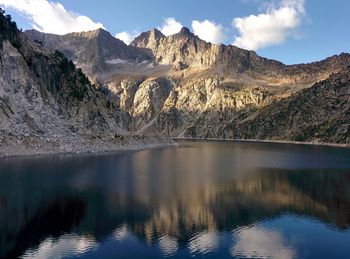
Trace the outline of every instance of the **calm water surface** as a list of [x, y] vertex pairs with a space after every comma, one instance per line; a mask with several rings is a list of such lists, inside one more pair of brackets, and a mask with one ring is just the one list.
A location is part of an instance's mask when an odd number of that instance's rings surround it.
[[0, 161], [0, 258], [213, 258], [350, 258], [350, 150], [335, 148], [298, 145], [220, 142], [190, 142], [178, 148], [172, 148], [96, 156], [64, 156], [40, 158], [5, 159]]

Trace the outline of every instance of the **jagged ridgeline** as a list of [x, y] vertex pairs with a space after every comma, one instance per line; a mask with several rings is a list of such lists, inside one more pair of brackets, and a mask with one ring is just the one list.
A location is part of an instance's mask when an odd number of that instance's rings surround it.
[[[349, 130], [347, 113], [342, 112], [349, 97], [349, 93], [346, 84], [336, 85], [338, 81], [326, 80], [333, 74], [341, 73], [343, 75], [349, 73], [350, 55], [345, 53], [333, 56], [324, 60], [308, 64], [288, 65], [258, 56], [255, 52], [238, 48], [234, 46], [216, 45], [204, 41], [183, 27], [180, 32], [170, 36], [164, 36], [157, 28], [141, 34], [128, 46], [105, 31], [100, 29], [94, 31], [61, 35], [46, 34], [33, 30], [24, 32], [31, 40], [40, 40], [45, 46], [53, 51], [57, 49], [63, 52], [94, 81], [108, 89], [114, 97], [116, 106], [130, 115], [131, 121], [129, 128], [133, 132], [149, 134], [163, 134], [176, 137], [201, 138], [236, 138], [293, 140], [349, 143]], [[334, 91], [320, 86], [332, 84]], [[286, 108], [290, 100], [295, 100]], [[329, 122], [331, 118], [338, 123]], [[317, 94], [317, 98], [313, 98], [313, 94]]]

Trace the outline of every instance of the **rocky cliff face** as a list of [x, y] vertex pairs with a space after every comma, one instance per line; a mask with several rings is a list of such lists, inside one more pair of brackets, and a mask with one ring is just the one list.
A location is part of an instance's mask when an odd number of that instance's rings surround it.
[[174, 64], [176, 69], [181, 70], [188, 68], [188, 67], [207, 68], [214, 64], [216, 60], [216, 55], [220, 47], [220, 46], [210, 44], [203, 41], [193, 34], [186, 28], [182, 28], [179, 33], [166, 37], [159, 31], [155, 29], [149, 32], [142, 34], [134, 40], [131, 44], [131, 46], [142, 48], [150, 49], [155, 57], [155, 61], [160, 64]]
[[[65, 125], [69, 128], [74, 128], [78, 131], [89, 131], [111, 129], [119, 130], [123, 127], [122, 116], [118, 116], [118, 112], [114, 112], [112, 107], [108, 108], [105, 96], [90, 83], [87, 77], [59, 52], [53, 54], [37, 44], [32, 43], [19, 33], [13, 24], [1, 16], [1, 62], [0, 66], [1, 94], [1, 123], [6, 123], [13, 132], [29, 132], [34, 129], [40, 132], [48, 132], [51, 126], [56, 127]], [[27, 122], [20, 130], [16, 125], [22, 121]], [[58, 125], [53, 125], [57, 119], [62, 118], [62, 121], [57, 121]], [[3, 124], [1, 128], [7, 128]]]
[[[166, 37], [159, 31], [155, 29], [143, 33], [132, 42], [130, 46], [122, 45], [122, 53], [129, 53], [123, 62], [119, 60], [106, 69], [98, 65], [102, 70], [90, 71], [89, 76], [92, 80], [98, 79], [100, 84], [109, 90], [116, 106], [130, 115], [131, 119], [129, 129], [134, 132], [149, 134], [162, 134], [180, 137], [239, 137], [244, 135], [229, 133], [226, 127], [234, 127], [254, 118], [258, 112], [298, 93], [320, 81], [325, 80], [332, 74], [342, 71], [350, 65], [350, 54], [343, 54], [334, 56], [322, 61], [312, 63], [289, 66], [277, 61], [271, 60], [258, 56], [255, 52], [242, 49], [233, 46], [217, 45], [205, 42], [192, 33], [185, 27], [179, 33]], [[73, 53], [78, 61], [85, 46], [78, 52], [67, 38], [72, 36], [47, 36], [35, 37], [35, 32], [29, 32], [30, 38], [43, 41], [44, 46], [54, 46], [63, 51]], [[120, 48], [115, 40], [110, 40], [111, 44], [102, 49], [107, 54], [103, 57], [104, 62]], [[83, 37], [86, 33], [74, 35], [76, 40]], [[77, 66], [84, 68], [84, 62], [77, 62]], [[114, 59], [119, 58], [123, 55], [118, 54]], [[268, 138], [264, 134], [258, 138]], [[316, 140], [314, 136], [306, 140]], [[97, 36], [92, 36], [95, 42]], [[98, 46], [95, 51], [100, 51]]]
[[25, 33], [28, 38], [41, 44], [52, 51], [58, 50], [66, 55], [66, 57], [72, 61], [83, 70], [83, 72], [93, 79], [98, 79], [104, 75], [114, 71], [114, 69], [118, 64], [131, 63], [136, 63], [152, 60], [152, 55], [146, 51], [138, 48], [128, 46], [120, 40], [115, 38], [108, 32], [102, 29], [96, 29], [98, 30], [76, 33], [71, 33], [62, 36], [51, 34], [45, 34], [35, 30], [26, 31]]
[[38, 150], [46, 149], [51, 152], [64, 151], [87, 151], [100, 141], [102, 151], [103, 140], [111, 139], [109, 149], [113, 149], [113, 144], [119, 144], [119, 135], [127, 133], [130, 120], [129, 114], [119, 109], [113, 104], [113, 100], [99, 89], [92, 85], [83, 72], [79, 69], [61, 53], [57, 51], [54, 54], [38, 43], [31, 42], [17, 29], [15, 23], [0, 13], [0, 127], [1, 131], [0, 140], [1, 151], [0, 156], [8, 154], [6, 147], [13, 146], [18, 149], [25, 149]]

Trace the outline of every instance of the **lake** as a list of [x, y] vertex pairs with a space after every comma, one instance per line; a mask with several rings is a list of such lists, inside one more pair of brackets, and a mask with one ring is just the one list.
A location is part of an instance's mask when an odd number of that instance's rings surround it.
[[350, 149], [304, 145], [234, 142], [199, 142], [181, 142], [179, 147], [100, 155], [72, 156], [68, 155], [34, 158], [14, 158], [0, 160], [0, 258], [227, 258], [350, 258]]

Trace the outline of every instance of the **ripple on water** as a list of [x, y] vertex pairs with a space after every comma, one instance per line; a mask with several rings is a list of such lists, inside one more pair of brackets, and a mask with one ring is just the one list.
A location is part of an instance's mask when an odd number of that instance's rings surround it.
[[232, 257], [245, 258], [269, 258], [284, 259], [295, 258], [297, 254], [295, 250], [288, 243], [284, 238], [282, 234], [277, 230], [270, 229], [267, 227], [259, 225], [253, 225], [253, 226], [238, 228], [233, 233], [233, 237], [235, 241], [231, 249], [230, 249]]
[[204, 231], [197, 234], [193, 237], [190, 239], [189, 244], [188, 246], [191, 253], [192, 254], [207, 254], [207, 253], [215, 251], [218, 247], [219, 243], [219, 237], [217, 233], [213, 232]]
[[160, 238], [159, 237], [158, 243], [160, 248], [162, 252], [165, 256], [171, 256], [175, 254], [179, 248], [178, 242], [177, 242], [176, 238], [170, 237], [166, 235], [165, 235]]
[[68, 256], [76, 256], [81, 255], [89, 251], [94, 250], [98, 248], [98, 244], [94, 238], [90, 236], [80, 236], [73, 234], [68, 234], [56, 239], [54, 238], [46, 238], [39, 246], [39, 247], [34, 250], [30, 249], [24, 254], [22, 258], [52, 258], [50, 259], [60, 258]]

